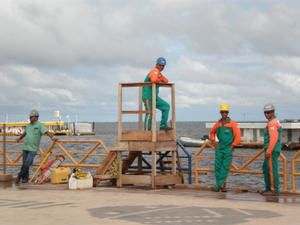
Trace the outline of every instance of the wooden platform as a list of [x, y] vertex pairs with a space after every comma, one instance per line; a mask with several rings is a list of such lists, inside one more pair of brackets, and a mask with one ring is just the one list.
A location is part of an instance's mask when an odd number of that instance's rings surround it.
[[[129, 184], [136, 185], [151, 185], [152, 183], [152, 176], [150, 175], [125, 175], [125, 174], [120, 178], [119, 183], [120, 186], [125, 185], [131, 185]], [[154, 186], [161, 186], [172, 185], [181, 184], [181, 177], [178, 175], [173, 175], [169, 174], [171, 175], [160, 175], [154, 176]]]
[[[152, 131], [142, 131], [138, 130], [140, 131], [122, 131], [121, 138], [120, 136], [120, 141], [135, 141], [152, 142]], [[176, 137], [174, 129], [169, 131], [156, 131], [157, 141], [157, 142], [172, 141], [176, 141]]]
[[118, 142], [117, 145], [114, 146], [110, 149], [113, 151], [144, 151], [149, 152], [156, 151], [154, 152], [165, 151], [176, 151], [176, 148], [177, 146], [175, 141], [152, 142], [144, 141], [124, 141], [122, 142]]

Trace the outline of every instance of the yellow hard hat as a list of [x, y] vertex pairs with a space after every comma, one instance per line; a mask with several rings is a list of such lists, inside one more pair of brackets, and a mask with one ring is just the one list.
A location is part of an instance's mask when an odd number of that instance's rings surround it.
[[221, 105], [220, 103], [220, 111], [229, 111], [230, 109], [230, 105], [226, 103], [222, 103]]

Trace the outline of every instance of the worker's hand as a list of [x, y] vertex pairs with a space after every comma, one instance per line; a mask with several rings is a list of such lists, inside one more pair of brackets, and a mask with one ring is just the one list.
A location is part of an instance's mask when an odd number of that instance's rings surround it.
[[267, 151], [266, 153], [266, 157], [269, 158], [271, 157], [272, 153], [271, 153]]
[[234, 146], [232, 144], [230, 147], [231, 150], [234, 150]]
[[214, 140], [212, 140], [210, 141], [212, 145], [216, 148], [217, 146], [217, 142]]

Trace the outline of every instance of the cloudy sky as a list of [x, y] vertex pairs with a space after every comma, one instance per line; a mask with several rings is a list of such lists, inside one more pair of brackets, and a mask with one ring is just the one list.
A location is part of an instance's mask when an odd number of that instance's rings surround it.
[[[262, 108], [265, 103], [271, 102], [276, 105], [280, 119], [299, 118], [300, 88], [300, 1], [296, 1], [212, 0], [122, 0], [0, 0], [0, 121], [6, 120], [7, 115], [9, 120], [25, 120], [30, 109], [35, 108], [41, 111], [43, 121], [53, 119], [53, 111], [60, 110], [64, 120], [68, 114], [73, 121], [77, 115], [79, 120], [100, 121], [117, 121], [117, 86], [119, 82], [132, 82], [143, 81], [148, 71], [153, 67], [158, 56], [164, 56], [168, 62], [164, 74], [176, 85], [177, 119], [188, 121], [213, 120], [218, 117], [218, 103], [227, 102], [232, 105], [232, 117], [237, 120], [263, 120]], [[127, 108], [135, 109], [136, 98], [133, 92], [128, 92], [125, 104]], [[168, 99], [168, 91], [162, 90], [162, 95]]]

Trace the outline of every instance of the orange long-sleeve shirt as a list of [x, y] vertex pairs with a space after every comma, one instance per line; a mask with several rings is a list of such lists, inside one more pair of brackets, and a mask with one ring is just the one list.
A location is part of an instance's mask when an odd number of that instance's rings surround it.
[[[241, 133], [240, 134], [240, 129], [238, 125], [235, 121], [230, 120], [229, 122], [223, 124], [222, 121], [218, 121], [211, 130], [210, 133], [210, 139], [211, 141], [215, 141], [215, 137], [218, 132], [218, 129], [223, 127], [227, 127], [231, 128], [233, 136], [233, 140], [231, 144], [231, 145], [235, 147], [236, 146], [240, 143]], [[227, 142], [227, 140], [223, 140], [223, 138], [221, 134], [218, 138], [220, 142], [221, 145], [223, 141], [226, 142]]]
[[267, 123], [267, 127], [269, 136], [269, 143], [266, 151], [269, 153], [272, 153], [274, 151], [275, 147], [278, 142], [279, 138], [279, 130], [281, 129], [281, 125], [278, 119], [272, 119]]
[[156, 67], [155, 67], [151, 69], [149, 73], [149, 77], [151, 82], [156, 83], [168, 83], [168, 79], [164, 76], [161, 73]]

